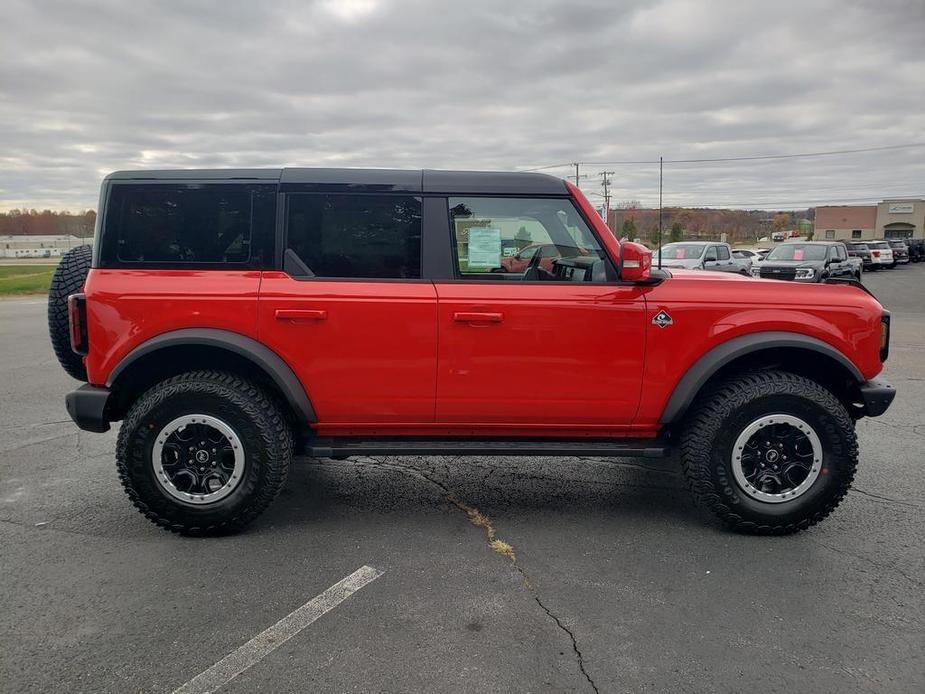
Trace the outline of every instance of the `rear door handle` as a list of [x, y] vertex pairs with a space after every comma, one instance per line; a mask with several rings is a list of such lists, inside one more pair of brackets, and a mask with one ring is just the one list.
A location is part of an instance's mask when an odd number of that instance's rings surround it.
[[328, 313], [324, 310], [307, 310], [285, 309], [280, 309], [275, 311], [275, 318], [279, 320], [304, 321], [314, 321], [326, 319]]
[[503, 319], [503, 313], [483, 312], [457, 312], [453, 314], [453, 320], [459, 322], [483, 322], [500, 323]]

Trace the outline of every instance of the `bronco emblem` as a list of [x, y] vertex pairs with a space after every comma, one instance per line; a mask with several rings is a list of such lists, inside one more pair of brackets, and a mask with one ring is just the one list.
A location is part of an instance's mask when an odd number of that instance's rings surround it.
[[664, 328], [674, 323], [670, 315], [666, 311], [662, 310], [652, 318], [652, 323], [660, 328]]

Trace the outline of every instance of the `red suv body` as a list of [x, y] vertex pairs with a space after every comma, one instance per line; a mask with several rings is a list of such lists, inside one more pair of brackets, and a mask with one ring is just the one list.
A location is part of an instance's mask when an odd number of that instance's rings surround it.
[[[765, 411], [788, 414], [820, 430], [825, 424], [786, 398], [829, 398], [844, 411], [843, 424], [859, 417], [882, 414], [894, 396], [891, 387], [877, 380], [888, 345], [889, 315], [867, 291], [845, 283], [808, 286], [724, 274], [650, 269], [651, 253], [636, 244], [619, 243], [575, 186], [541, 174], [284, 169], [271, 171], [120, 172], [104, 180], [92, 267], [72, 311], [89, 384], [68, 395], [68, 409], [81, 428], [104, 432], [114, 420], [127, 419], [118, 459], [130, 496], [155, 523], [187, 532], [242, 525], [251, 518], [228, 501], [244, 493], [231, 476], [232, 445], [226, 454], [228, 471], [206, 481], [193, 458], [214, 448], [180, 445], [195, 427], [226, 443], [251, 420], [221, 423], [222, 403], [202, 393], [154, 416], [146, 398], [171, 397], [164, 384], [213, 382], [201, 374], [229, 374], [259, 391], [286, 422], [287, 435], [313, 455], [347, 456], [360, 453], [526, 453], [663, 455], [690, 436], [706, 436], [703, 415], [725, 383], [746, 379], [760, 401], [761, 374], [775, 374], [778, 401], [766, 399]], [[732, 526], [761, 533], [760, 517], [775, 532], [798, 529], [819, 516], [819, 500], [809, 513], [797, 474], [761, 483], [770, 500], [754, 496], [760, 476], [753, 468], [716, 514]], [[689, 476], [702, 489], [720, 488], [705, 449]], [[505, 257], [503, 247], [526, 232], [538, 254]], [[181, 423], [169, 429], [171, 416], [212, 416], [208, 425]], [[253, 451], [235, 468], [239, 473], [267, 464]], [[147, 416], [161, 443], [136, 431]], [[788, 483], [794, 494], [794, 520], [784, 514]], [[171, 473], [166, 465], [186, 450], [182, 471]], [[208, 502], [217, 485], [234, 491]], [[754, 509], [736, 514], [732, 498]]]

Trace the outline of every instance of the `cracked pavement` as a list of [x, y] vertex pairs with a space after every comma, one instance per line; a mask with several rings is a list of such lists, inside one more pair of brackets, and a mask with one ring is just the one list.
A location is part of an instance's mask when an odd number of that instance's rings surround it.
[[79, 433], [64, 414], [63, 394], [75, 385], [56, 364], [46, 337], [41, 300], [0, 301], [0, 412], [0, 691], [169, 692], [364, 563], [386, 571], [382, 577], [228, 684], [222, 691], [723, 692], [904, 692], [925, 690], [925, 500], [920, 438], [925, 432], [925, 304], [925, 267], [917, 265], [863, 277], [893, 314], [893, 349], [885, 374], [899, 389], [895, 405], [883, 418], [858, 423], [862, 454], [855, 488], [832, 517], [806, 533], [780, 539], [731, 535], [694, 510], [674, 460], [422, 457], [297, 460], [282, 496], [245, 534], [205, 540], [181, 539], [158, 529], [133, 510], [118, 484], [113, 458], [115, 430], [103, 435]]

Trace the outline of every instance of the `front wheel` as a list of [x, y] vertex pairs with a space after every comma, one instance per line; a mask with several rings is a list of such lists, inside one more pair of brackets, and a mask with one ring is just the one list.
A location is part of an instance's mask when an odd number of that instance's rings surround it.
[[230, 533], [241, 529], [262, 513], [279, 492], [285, 482], [292, 455], [292, 433], [277, 402], [256, 385], [227, 372], [199, 371], [177, 375], [156, 385], [143, 394], [130, 409], [121, 428], [117, 444], [117, 465], [121, 481], [131, 501], [149, 520], [166, 529], [184, 534], [199, 535]]
[[681, 435], [681, 464], [696, 502], [734, 530], [754, 534], [788, 534], [808, 528], [828, 516], [846, 495], [855, 474], [858, 450], [853, 421], [841, 402], [828, 389], [802, 376], [782, 371], [761, 371], [734, 376], [716, 385], [696, 401]]

